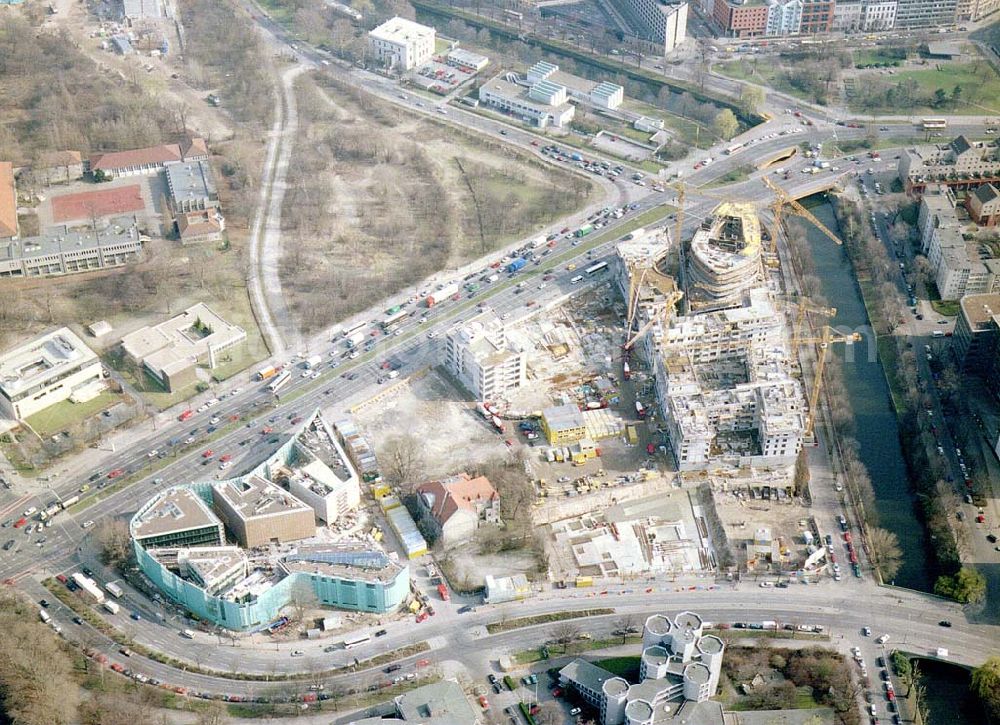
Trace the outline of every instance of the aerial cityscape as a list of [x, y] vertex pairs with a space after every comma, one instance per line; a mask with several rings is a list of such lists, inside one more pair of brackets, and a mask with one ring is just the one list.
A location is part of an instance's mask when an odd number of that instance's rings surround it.
[[0, 0], [0, 642], [0, 725], [383, 725], [1000, 725], [1000, 0]]

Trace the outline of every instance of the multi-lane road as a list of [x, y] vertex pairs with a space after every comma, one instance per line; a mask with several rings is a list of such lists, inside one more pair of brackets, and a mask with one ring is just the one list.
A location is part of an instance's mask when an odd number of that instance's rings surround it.
[[[294, 366], [292, 381], [275, 398], [261, 382], [234, 382], [205, 396], [219, 402], [182, 423], [176, 419], [177, 410], [157, 417], [156, 429], [132, 432], [119, 452], [106, 456], [99, 468], [77, 469], [49, 484], [53, 495], [65, 498], [89, 484], [100, 497], [81, 511], [57, 516], [52, 527], [29, 534], [7, 529], [16, 545], [0, 557], [0, 577], [18, 580], [35, 596], [43, 594], [35, 576], [66, 571], [78, 562], [77, 548], [88, 558], [83, 522], [128, 514], [161, 487], [219, 474], [217, 463], [203, 464], [202, 451], [233, 454], [235, 463], [226, 476], [254, 466], [287, 435], [291, 419], [318, 406], [340, 412], [379, 391], [380, 363], [388, 359], [405, 377], [435, 359], [438, 335], [455, 322], [475, 314], [480, 303], [515, 321], [599, 280], [574, 286], [568, 265], [609, 259], [615, 241], [642, 215], [677, 198], [672, 187], [660, 193], [634, 183], [627, 163], [620, 177], [601, 180], [613, 206], [633, 205], [627, 214], [576, 245], [561, 232], [554, 247], [519, 274], [429, 309], [412, 303], [413, 315], [388, 337], [376, 329], [381, 310], [372, 310], [348, 322], [372, 321], [365, 327], [375, 349], [344, 360], [344, 342], [330, 334], [309, 341], [304, 352], [324, 356], [317, 380]], [[499, 653], [525, 648], [546, 635], [537, 627], [489, 636], [483, 625], [502, 616], [541, 613], [598, 604], [633, 613], [693, 608], [714, 621], [766, 619], [821, 622], [838, 636], [848, 636], [869, 625], [918, 652], [948, 646], [954, 660], [975, 665], [996, 649], [997, 629], [971, 623], [956, 606], [922, 594], [876, 588], [869, 580], [839, 582], [797, 587], [790, 590], [741, 589], [677, 590], [663, 584], [587, 597], [575, 593], [551, 592], [502, 613], [487, 606], [472, 614], [457, 615], [460, 600], [438, 607], [438, 616], [414, 628], [409, 622], [385, 625], [389, 634], [350, 654], [363, 658], [413, 642], [415, 633], [431, 645], [431, 657], [457, 660], [478, 671]], [[125, 623], [136, 640], [178, 659], [189, 661], [214, 670], [265, 674], [300, 671], [313, 659], [328, 667], [347, 662], [345, 652], [325, 653], [314, 644], [305, 658], [291, 658], [288, 646], [267, 647], [249, 642], [237, 648], [199, 638], [196, 648], [177, 634], [180, 620], [169, 610], [130, 591], [126, 603], [144, 619]], [[806, 142], [824, 142], [863, 136], [866, 130], [844, 128], [818, 118], [807, 128], [792, 116], [783, 114], [739, 138], [755, 140], [749, 148], [726, 157], [717, 150], [701, 152], [671, 169], [666, 176], [678, 174], [689, 188], [683, 227], [688, 234], [718, 201], [696, 189], [754, 160]], [[535, 153], [549, 142], [519, 127], [453, 106], [440, 108], [376, 75], [353, 69], [349, 74], [358, 84], [412, 113], [425, 113]], [[129, 664], [151, 676], [196, 690], [250, 694], [260, 692], [261, 684], [188, 673], [134, 657]], [[840, 160], [841, 171], [807, 175], [798, 172], [807, 161], [796, 157], [783, 165], [793, 173], [782, 185], [797, 197], [828, 187], [833, 178], [858, 168]], [[0, 495], [0, 519], [12, 519], [49, 499], [17, 481], [14, 491]], [[764, 203], [771, 196], [758, 177], [725, 187], [726, 196]], [[478, 279], [502, 253], [428, 283], [428, 291], [450, 280]], [[121, 469], [128, 483], [119, 490], [97, 490], [110, 471]], [[68, 612], [55, 604], [51, 610], [68, 635], [87, 626], [70, 624]], [[92, 632], [87, 638], [115, 658], [114, 644]], [[300, 48], [299, 57], [321, 68], [322, 53]], [[885, 134], [911, 135], [913, 126], [895, 123]], [[417, 288], [385, 302], [387, 307], [420, 294]], [[370, 672], [343, 677], [351, 685], [371, 680]], [[595, 633], [611, 628], [607, 618], [594, 620]], [[947, 631], [937, 626], [938, 619], [950, 619], [955, 626]], [[695, 171], [693, 164], [714, 155], [714, 162]], [[528, 283], [520, 294], [514, 285], [522, 280]], [[553, 275], [544, 287], [539, 284], [544, 274]], [[274, 433], [261, 434], [264, 424], [274, 428]], [[215, 416], [217, 431], [208, 431]], [[544, 232], [560, 232], [562, 224]]]

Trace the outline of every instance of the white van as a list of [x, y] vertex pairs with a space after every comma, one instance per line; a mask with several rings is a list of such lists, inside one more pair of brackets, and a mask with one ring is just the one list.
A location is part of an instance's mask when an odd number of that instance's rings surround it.
[[190, 639], [194, 639], [194, 632], [189, 629], [184, 629], [180, 631], [180, 635], [185, 638]]
[[583, 276], [581, 275], [577, 275], [570, 279], [571, 284], [576, 284], [583, 280]]

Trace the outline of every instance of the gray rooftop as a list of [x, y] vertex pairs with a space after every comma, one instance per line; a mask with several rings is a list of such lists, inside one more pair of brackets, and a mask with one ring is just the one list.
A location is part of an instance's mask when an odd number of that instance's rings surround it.
[[139, 517], [133, 528], [133, 537], [138, 539], [201, 528], [219, 526], [221, 522], [205, 501], [191, 490], [184, 488], [173, 488], [161, 493], [159, 499]]
[[165, 169], [169, 188], [174, 202], [179, 205], [204, 199], [217, 200], [217, 193], [210, 166], [207, 161], [172, 162], [165, 165]]
[[547, 425], [550, 430], [559, 431], [585, 427], [583, 415], [577, 406], [573, 404], [563, 404], [565, 405], [549, 407], [543, 410], [543, 415]]
[[213, 485], [214, 494], [226, 500], [243, 520], [301, 510], [312, 512], [311, 508], [272, 482], [258, 475], [253, 475], [245, 478], [226, 480]]
[[97, 231], [89, 227], [84, 227], [71, 229], [66, 226], [52, 227], [43, 234], [0, 244], [0, 265], [38, 257], [65, 254], [70, 255], [74, 253], [124, 244], [134, 247], [140, 238], [132, 219], [121, 220]]
[[480, 722], [479, 714], [470, 704], [461, 686], [450, 679], [422, 686], [395, 698], [397, 713], [406, 722], [420, 723], [422, 725], [473, 725]]
[[585, 660], [577, 658], [569, 663], [559, 671], [560, 678], [564, 678], [572, 681], [585, 689], [595, 692], [601, 692], [604, 682], [614, 677], [610, 672]]

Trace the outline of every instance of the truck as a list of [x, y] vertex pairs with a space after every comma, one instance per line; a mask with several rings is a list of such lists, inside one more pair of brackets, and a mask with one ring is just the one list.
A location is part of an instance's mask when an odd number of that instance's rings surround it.
[[627, 439], [630, 444], [634, 445], [638, 442], [638, 438], [636, 428], [632, 425], [627, 425], [626, 428], [626, 435]]
[[437, 584], [437, 590], [439, 595], [443, 601], [450, 601], [450, 595], [448, 591], [447, 586], [443, 583]]
[[257, 371], [255, 375], [255, 379], [259, 381], [267, 380], [277, 374], [278, 370], [275, 366], [267, 366]]
[[346, 344], [348, 348], [354, 348], [362, 344], [366, 338], [366, 334], [362, 331], [352, 333], [346, 340]]
[[426, 301], [427, 307], [429, 308], [444, 301], [450, 297], [458, 293], [459, 289], [457, 284], [453, 283], [447, 285], [441, 289], [431, 293], [427, 296]]
[[322, 357], [319, 355], [314, 355], [305, 360], [304, 365], [305, 369], [315, 369], [320, 365], [322, 361]]
[[105, 589], [116, 598], [121, 598], [124, 593], [120, 586], [112, 582], [110, 582], [105, 585]]
[[120, 611], [120, 605], [115, 602], [110, 600], [107, 600], [102, 603], [102, 605], [109, 613], [114, 614], [118, 614]]
[[47, 612], [43, 610], [39, 610], [39, 614], [40, 620], [44, 623], [48, 624], [51, 620], [50, 616]]
[[522, 269], [527, 264], [527, 260], [519, 257], [513, 260], [512, 262], [508, 264], [507, 269], [508, 273], [514, 273]]
[[640, 419], [644, 419], [646, 415], [646, 412], [644, 407], [640, 401], [636, 401], [635, 406], [636, 412]]
[[623, 362], [623, 376], [624, 380], [630, 380], [631, 374], [630, 366], [628, 361]]
[[503, 420], [494, 414], [491, 418], [491, 422], [494, 427], [497, 431], [501, 433], [505, 432], [505, 426]]
[[79, 572], [75, 572], [72, 576], [73, 581], [80, 587], [80, 589], [90, 595], [96, 602], [100, 603], [104, 602], [105, 598], [103, 592], [92, 579]]
[[574, 232], [574, 237], [581, 238], [590, 234], [594, 229], [593, 225], [588, 223], [584, 225], [579, 228]]
[[547, 240], [545, 236], [541, 236], [531, 241], [533, 242], [530, 243], [531, 248], [535, 249], [545, 244]]

